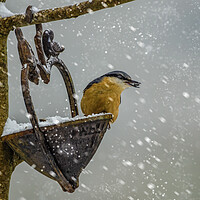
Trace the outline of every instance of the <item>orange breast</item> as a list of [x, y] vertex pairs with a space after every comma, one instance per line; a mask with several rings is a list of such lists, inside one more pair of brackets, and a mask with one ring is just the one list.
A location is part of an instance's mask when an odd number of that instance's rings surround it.
[[113, 85], [107, 84], [105, 81], [101, 81], [103, 82], [95, 84], [93, 86], [86, 90], [82, 98], [81, 102], [81, 106], [82, 112], [86, 115], [96, 114], [101, 113], [111, 113], [113, 114], [113, 118], [112, 122], [114, 122], [117, 118], [119, 110], [120, 100], [121, 90]]

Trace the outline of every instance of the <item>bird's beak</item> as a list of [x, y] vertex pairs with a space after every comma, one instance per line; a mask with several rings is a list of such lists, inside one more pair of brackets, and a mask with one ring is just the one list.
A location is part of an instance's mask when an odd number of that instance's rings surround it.
[[131, 86], [138, 88], [139, 88], [139, 87], [141, 83], [133, 80], [128, 80], [127, 83]]

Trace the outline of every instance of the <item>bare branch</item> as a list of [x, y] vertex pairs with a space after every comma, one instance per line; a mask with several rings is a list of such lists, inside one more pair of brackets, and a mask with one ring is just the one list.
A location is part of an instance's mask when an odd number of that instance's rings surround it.
[[9, 17], [4, 18], [0, 18], [0, 25], [1, 29], [0, 32], [4, 34], [6, 34], [11, 30], [12, 30], [17, 27], [21, 27], [36, 24], [49, 22], [59, 20], [73, 18], [96, 11], [106, 8], [113, 7], [122, 4], [130, 2], [136, 0], [95, 0], [91, 1], [86, 1], [79, 4], [71, 5], [73, 6], [68, 6], [57, 8], [52, 9], [42, 10], [34, 14], [33, 19], [31, 23], [28, 23], [25, 19], [25, 14], [14, 15]]

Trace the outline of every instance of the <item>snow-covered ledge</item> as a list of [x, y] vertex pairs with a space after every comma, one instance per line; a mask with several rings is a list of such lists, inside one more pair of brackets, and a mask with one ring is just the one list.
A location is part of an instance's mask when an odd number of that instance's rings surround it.
[[[85, 116], [79, 117], [81, 116], [77, 116], [73, 118], [66, 117], [62, 117], [58, 116], [50, 117], [45, 118], [46, 121], [39, 122], [39, 126], [42, 127], [58, 124], [66, 122], [73, 121], [90, 118], [93, 117], [103, 116], [106, 114], [104, 113], [99, 113], [101, 114], [96, 114]], [[23, 131], [30, 129], [32, 129], [32, 124], [30, 123], [18, 123], [14, 120], [12, 120], [9, 118], [8, 118], [6, 123], [4, 127], [4, 131], [3, 132], [2, 137], [5, 136], [15, 133]], [[106, 113], [109, 114], [111, 113]]]

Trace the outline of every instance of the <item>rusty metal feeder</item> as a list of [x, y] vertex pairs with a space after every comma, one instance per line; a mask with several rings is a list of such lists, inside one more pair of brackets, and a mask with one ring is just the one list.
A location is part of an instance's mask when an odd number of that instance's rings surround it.
[[[23, 36], [21, 29], [17, 28], [15, 32], [18, 40], [18, 49], [21, 62], [23, 66], [21, 72], [21, 83], [23, 96], [27, 111], [31, 115], [30, 120], [33, 128], [2, 137], [3, 141], [7, 142], [12, 149], [19, 154], [21, 158], [38, 171], [48, 177], [58, 182], [64, 191], [73, 192], [75, 191], [79, 184], [79, 176], [83, 168], [85, 168], [95, 153], [107, 129], [109, 122], [112, 117], [112, 114], [104, 114], [92, 117], [84, 118], [43, 127], [40, 127], [38, 121], [31, 98], [28, 80], [38, 84], [40, 75], [45, 84], [50, 81], [50, 73], [52, 66], [56, 66], [62, 75], [68, 94], [71, 111], [71, 116], [74, 117], [78, 115], [78, 111], [76, 99], [74, 97], [75, 92], [71, 76], [63, 61], [58, 58], [59, 53], [63, 51], [62, 47], [58, 43], [54, 42], [52, 37], [53, 31], [47, 30], [43, 32], [43, 49], [41, 43], [42, 29], [42, 25], [38, 24], [36, 27], [36, 31], [35, 42], [39, 60], [36, 59], [30, 46]], [[42, 48], [48, 58], [47, 62], [45, 59]], [[37, 72], [39, 68], [40, 73]]]

